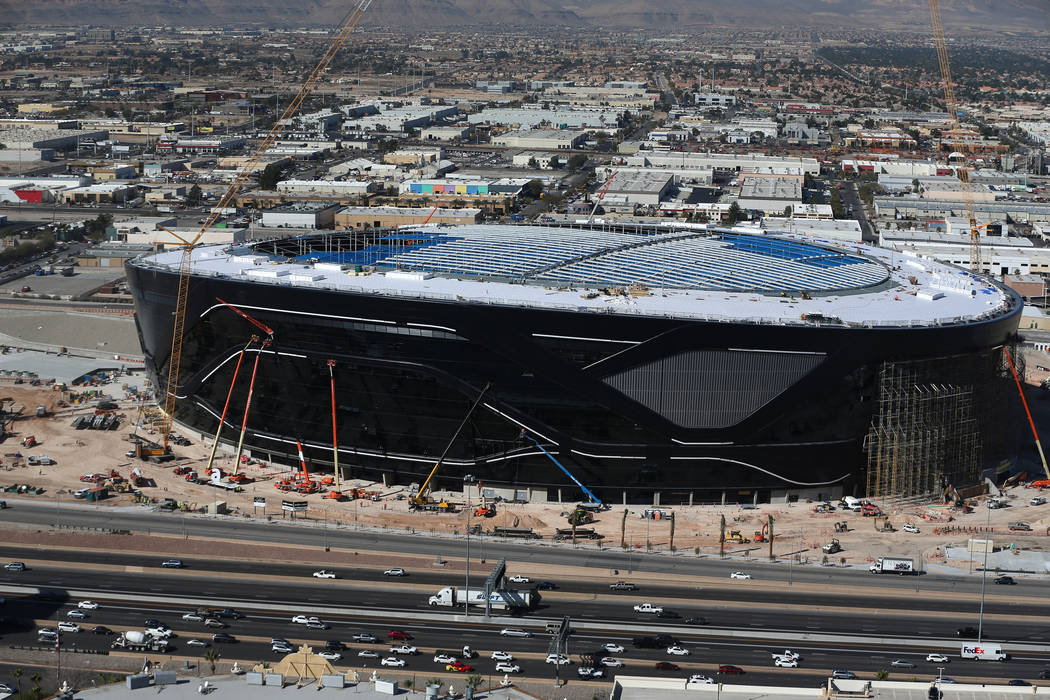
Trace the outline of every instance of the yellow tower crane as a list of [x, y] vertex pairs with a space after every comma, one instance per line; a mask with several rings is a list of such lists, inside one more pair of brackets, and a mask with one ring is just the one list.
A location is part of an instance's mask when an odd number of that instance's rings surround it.
[[253, 173], [257, 164], [270, 148], [325, 72], [336, 54], [359, 23], [373, 0], [359, 0], [358, 4], [349, 12], [340, 24], [338, 32], [327, 49], [254, 153], [241, 168], [225, 193], [209, 214], [195, 237], [188, 240], [167, 229], [164, 229], [178, 239], [182, 252], [179, 268], [179, 279], [174, 318], [167, 382], [164, 388], [164, 410], [162, 420], [163, 446], [154, 452], [167, 452], [174, 414], [180, 367], [193, 252], [206, 231], [215, 223], [223, 209], [229, 206], [244, 184]]
[[[949, 119], [948, 142], [952, 149], [961, 153], [964, 146], [962, 142], [958, 105], [956, 101], [948, 56], [947, 47], [940, 11], [939, 0], [929, 0], [929, 5], [945, 100], [945, 104]], [[957, 167], [957, 175], [962, 184], [962, 194], [967, 212], [967, 217], [970, 230], [970, 246], [969, 265], [971, 272], [982, 273], [982, 255], [980, 243], [980, 230], [989, 227], [986, 225], [977, 225], [973, 193], [971, 187], [969, 170], [964, 159]]]

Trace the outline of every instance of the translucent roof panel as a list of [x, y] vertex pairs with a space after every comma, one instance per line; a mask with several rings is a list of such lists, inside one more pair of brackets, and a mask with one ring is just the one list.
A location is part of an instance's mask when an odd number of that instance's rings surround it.
[[631, 232], [532, 226], [470, 225], [458, 226], [445, 233], [431, 229], [418, 232], [403, 230], [395, 237], [387, 237], [370, 251], [377, 266], [450, 275], [557, 284], [644, 285], [665, 288], [705, 290], [756, 291], [770, 293], [799, 291], [828, 292], [871, 287], [889, 279], [889, 268], [873, 258], [772, 235], [721, 231]]

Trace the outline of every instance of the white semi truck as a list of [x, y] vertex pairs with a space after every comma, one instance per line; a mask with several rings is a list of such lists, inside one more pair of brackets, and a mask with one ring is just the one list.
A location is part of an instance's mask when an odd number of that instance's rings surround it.
[[917, 573], [912, 559], [884, 557], [880, 557], [873, 562], [869, 568], [869, 572], [878, 574], [887, 573], [902, 575], [911, 575]]
[[[486, 602], [484, 590], [480, 589], [473, 589], [467, 590], [454, 587], [444, 587], [435, 594], [429, 597], [428, 604], [432, 606], [454, 607], [461, 606], [469, 600], [469, 604], [473, 606], [485, 606]], [[500, 590], [491, 592], [489, 599], [492, 608], [501, 610], [508, 609], [531, 608], [535, 601], [537, 595], [531, 590]]]

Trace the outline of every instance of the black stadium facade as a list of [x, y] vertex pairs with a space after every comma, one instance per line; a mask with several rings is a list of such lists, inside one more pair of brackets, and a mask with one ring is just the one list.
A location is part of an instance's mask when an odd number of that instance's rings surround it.
[[[297, 440], [320, 468], [332, 463], [330, 368], [334, 377], [339, 463], [345, 476], [408, 484], [422, 481], [466, 417], [466, 424], [449, 449], [437, 485], [459, 490], [467, 473], [489, 486], [572, 500], [582, 494], [536, 443], [604, 501], [664, 504], [826, 498], [842, 494], [917, 495], [979, 481], [982, 471], [1011, 462], [1018, 442], [1009, 429], [1016, 403], [1003, 350], [1013, 346], [1022, 305], [1016, 294], [980, 276], [908, 254], [754, 231], [476, 225], [377, 232], [335, 232], [246, 246], [195, 250], [175, 419], [199, 434], [214, 435], [244, 347], [248, 365], [259, 359], [244, 445], [258, 458], [294, 464]], [[166, 384], [180, 252], [167, 252], [132, 260], [127, 265], [147, 367], [159, 388]], [[233, 388], [222, 439], [236, 442], [250, 381], [243, 367]], [[274, 329], [271, 345], [251, 341], [261, 332], [230, 306]]]

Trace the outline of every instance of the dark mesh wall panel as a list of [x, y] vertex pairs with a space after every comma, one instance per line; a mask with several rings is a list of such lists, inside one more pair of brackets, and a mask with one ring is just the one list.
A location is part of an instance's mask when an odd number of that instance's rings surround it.
[[823, 361], [823, 354], [720, 350], [703, 350], [682, 353], [639, 366], [604, 379], [607, 384], [681, 427], [694, 429], [728, 427], [740, 422], [798, 381]]

